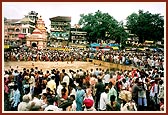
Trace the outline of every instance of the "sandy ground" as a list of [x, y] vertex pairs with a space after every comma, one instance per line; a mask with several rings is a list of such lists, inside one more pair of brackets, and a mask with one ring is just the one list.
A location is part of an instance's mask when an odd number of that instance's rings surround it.
[[[93, 63], [89, 62], [84, 62], [76, 61], [71, 64], [70, 61], [67, 65], [67, 62], [39, 62], [41, 61], [37, 62], [30, 61], [28, 62], [4, 62], [4, 70], [10, 69], [10, 67], [16, 69], [18, 65], [18, 70], [21, 71], [19, 70], [23, 70], [23, 68], [28, 68], [28, 69], [36, 67], [38, 67], [38, 68], [43, 70], [43, 72], [47, 70], [56, 69], [57, 69], [61, 71], [63, 69], [65, 69], [68, 73], [69, 69], [71, 69], [75, 71], [81, 68], [84, 70], [90, 70], [91, 68], [95, 69], [96, 68], [100, 68], [105, 70], [108, 68], [104, 65], [105, 66], [94, 65]], [[33, 65], [34, 63], [34, 67]]]

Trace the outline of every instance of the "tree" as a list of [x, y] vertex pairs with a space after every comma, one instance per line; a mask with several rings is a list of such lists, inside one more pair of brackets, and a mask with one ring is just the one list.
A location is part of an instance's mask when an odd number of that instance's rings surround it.
[[162, 40], [162, 39], [164, 36], [164, 21], [163, 16], [160, 16], [160, 14], [152, 14], [147, 11], [147, 12], [142, 11], [144, 10], [139, 10], [139, 14], [133, 13], [129, 16], [127, 17], [127, 21], [126, 25], [127, 27], [131, 32], [131, 34], [134, 34], [138, 36], [139, 37], [139, 41], [142, 43], [146, 40], [152, 40], [156, 41], [158, 40]]
[[94, 13], [90, 13], [86, 15], [82, 14], [79, 16], [81, 17], [79, 21], [79, 23], [82, 27], [82, 29], [88, 33], [88, 41], [91, 42], [96, 42], [98, 38], [99, 39], [105, 40], [108, 39], [115, 40], [120, 42], [122, 40], [120, 40], [121, 38], [124, 39], [126, 38], [126, 33], [124, 29], [122, 24], [120, 23], [107, 13], [102, 13], [102, 12], [98, 10], [98, 11], [93, 14]]
[[5, 18], [4, 16], [4, 23], [7, 19], [6, 16]]

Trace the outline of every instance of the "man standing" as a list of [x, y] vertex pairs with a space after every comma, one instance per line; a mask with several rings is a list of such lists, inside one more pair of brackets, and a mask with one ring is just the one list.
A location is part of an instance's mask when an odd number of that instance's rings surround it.
[[114, 95], [115, 97], [115, 101], [117, 101], [117, 92], [115, 88], [114, 87], [113, 83], [111, 82], [109, 82], [108, 87], [109, 87], [108, 100], [110, 103], [110, 99], [111, 95]]
[[102, 94], [101, 92], [100, 99], [100, 111], [106, 111], [106, 105], [107, 105], [109, 101], [108, 100], [108, 95], [107, 95], [109, 91], [109, 89], [105, 89], [105, 90]]
[[95, 106], [96, 110], [98, 110], [99, 100], [100, 102], [100, 96], [103, 91], [104, 93], [105, 86], [102, 81], [103, 80], [99, 78], [98, 81], [99, 82], [95, 85], [96, 91], [96, 95], [95, 95], [96, 97], [96, 101]]
[[17, 85], [14, 85], [14, 94], [12, 98], [12, 104], [11, 102], [12, 106], [12, 110], [14, 111], [17, 111], [18, 104], [20, 103], [20, 91], [18, 89]]
[[47, 83], [47, 87], [50, 88], [51, 91], [55, 94], [56, 94], [56, 84], [54, 79], [55, 77], [55, 75], [53, 75], [52, 77], [51, 75], [51, 80]]

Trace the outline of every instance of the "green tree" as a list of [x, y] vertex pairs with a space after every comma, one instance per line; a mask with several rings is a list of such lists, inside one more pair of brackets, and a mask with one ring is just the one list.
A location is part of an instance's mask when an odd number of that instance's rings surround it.
[[4, 17], [4, 21], [8, 20], [6, 19], [8, 18]]
[[163, 16], [162, 16], [159, 14], [151, 14], [151, 13], [147, 11], [147, 12], [142, 11], [144, 10], [139, 10], [138, 14], [134, 13], [133, 13], [129, 16], [127, 17], [127, 21], [126, 25], [127, 27], [131, 32], [131, 34], [134, 34], [138, 36], [139, 37], [139, 41], [142, 43], [146, 40], [155, 40], [153, 41], [161, 40], [164, 36], [164, 21]]
[[85, 15], [86, 14], [81, 14], [80, 17], [79, 23], [82, 27], [82, 29], [88, 33], [88, 41], [91, 42], [96, 42], [98, 38], [99, 39], [105, 40], [108, 39], [115, 40], [119, 42], [125, 39], [127, 34], [126, 33], [123, 27], [123, 24], [118, 22], [112, 16], [107, 13], [102, 13], [102, 12], [98, 10], [98, 11], [94, 13], [90, 13]]

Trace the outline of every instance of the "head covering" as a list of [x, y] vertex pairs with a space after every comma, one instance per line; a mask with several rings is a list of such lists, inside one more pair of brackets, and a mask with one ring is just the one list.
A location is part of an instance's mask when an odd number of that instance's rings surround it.
[[154, 83], [155, 81], [156, 80], [151, 80], [150, 83]]
[[24, 79], [27, 79], [25, 80], [29, 79], [29, 76], [24, 76]]
[[131, 100], [132, 99], [132, 95], [130, 91], [122, 90], [119, 95], [119, 98], [127, 102]]
[[25, 102], [29, 102], [30, 100], [29, 96], [27, 95], [25, 95], [22, 97], [24, 103]]
[[85, 104], [86, 108], [91, 108], [93, 105], [93, 100], [89, 99], [85, 99], [83, 103]]

